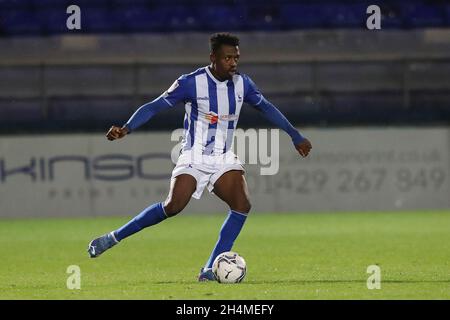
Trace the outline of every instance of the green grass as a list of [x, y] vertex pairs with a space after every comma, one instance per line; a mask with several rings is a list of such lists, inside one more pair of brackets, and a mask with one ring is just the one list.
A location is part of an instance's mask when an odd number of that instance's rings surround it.
[[[1, 261], [0, 266], [0, 299], [296, 299], [450, 299], [450, 212], [419, 212], [306, 214], [251, 214], [233, 249], [245, 257], [248, 267], [248, 275], [242, 284], [196, 283], [197, 273], [206, 260], [214, 244], [225, 215], [182, 215], [145, 230], [127, 239], [97, 259], [89, 259], [86, 250], [88, 242], [94, 237], [116, 228], [126, 222], [129, 218], [39, 219], [13, 220], [0, 220]], [[367, 266], [375, 264], [381, 267], [381, 289], [369, 290], [365, 284], [369, 276], [366, 272]], [[81, 269], [81, 290], [69, 290], [66, 285], [68, 265], [78, 265]]]

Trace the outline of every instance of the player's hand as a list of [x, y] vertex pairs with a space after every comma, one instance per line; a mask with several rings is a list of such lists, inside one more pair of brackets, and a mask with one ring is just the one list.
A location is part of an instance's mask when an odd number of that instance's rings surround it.
[[304, 139], [302, 142], [296, 145], [295, 146], [296, 149], [302, 157], [304, 157], [308, 156], [309, 153], [312, 148], [312, 146], [309, 140], [308, 139]]
[[122, 127], [112, 126], [109, 130], [106, 135], [107, 139], [111, 141], [122, 138], [127, 134], [129, 133], [129, 132], [128, 128], [124, 127]]

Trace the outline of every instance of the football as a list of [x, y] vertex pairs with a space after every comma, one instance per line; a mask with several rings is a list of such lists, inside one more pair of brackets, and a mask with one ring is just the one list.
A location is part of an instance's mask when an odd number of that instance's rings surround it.
[[246, 275], [247, 269], [245, 259], [235, 252], [230, 251], [228, 252], [224, 252], [218, 255], [214, 261], [212, 269], [217, 281], [220, 283], [238, 283], [242, 281]]

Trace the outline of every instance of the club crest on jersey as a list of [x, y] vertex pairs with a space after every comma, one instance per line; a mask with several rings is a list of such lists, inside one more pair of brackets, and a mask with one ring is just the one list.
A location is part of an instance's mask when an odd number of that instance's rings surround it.
[[217, 114], [213, 112], [211, 112], [205, 115], [205, 119], [209, 121], [210, 124], [214, 124], [218, 122], [218, 118], [219, 118]]

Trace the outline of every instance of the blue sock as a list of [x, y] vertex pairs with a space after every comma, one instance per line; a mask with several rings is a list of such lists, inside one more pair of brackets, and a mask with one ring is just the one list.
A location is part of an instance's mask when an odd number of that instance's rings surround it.
[[166, 219], [167, 217], [164, 211], [163, 204], [161, 203], [156, 203], [143, 210], [142, 212], [123, 226], [115, 231], [114, 232], [117, 241], [120, 241], [125, 238], [145, 228], [158, 223]]
[[236, 211], [230, 210], [227, 218], [222, 226], [219, 236], [218, 240], [205, 267], [206, 268], [211, 268], [213, 263], [215, 259], [219, 254], [223, 252], [230, 251], [237, 237], [238, 236], [247, 217], [247, 215], [240, 213]]

